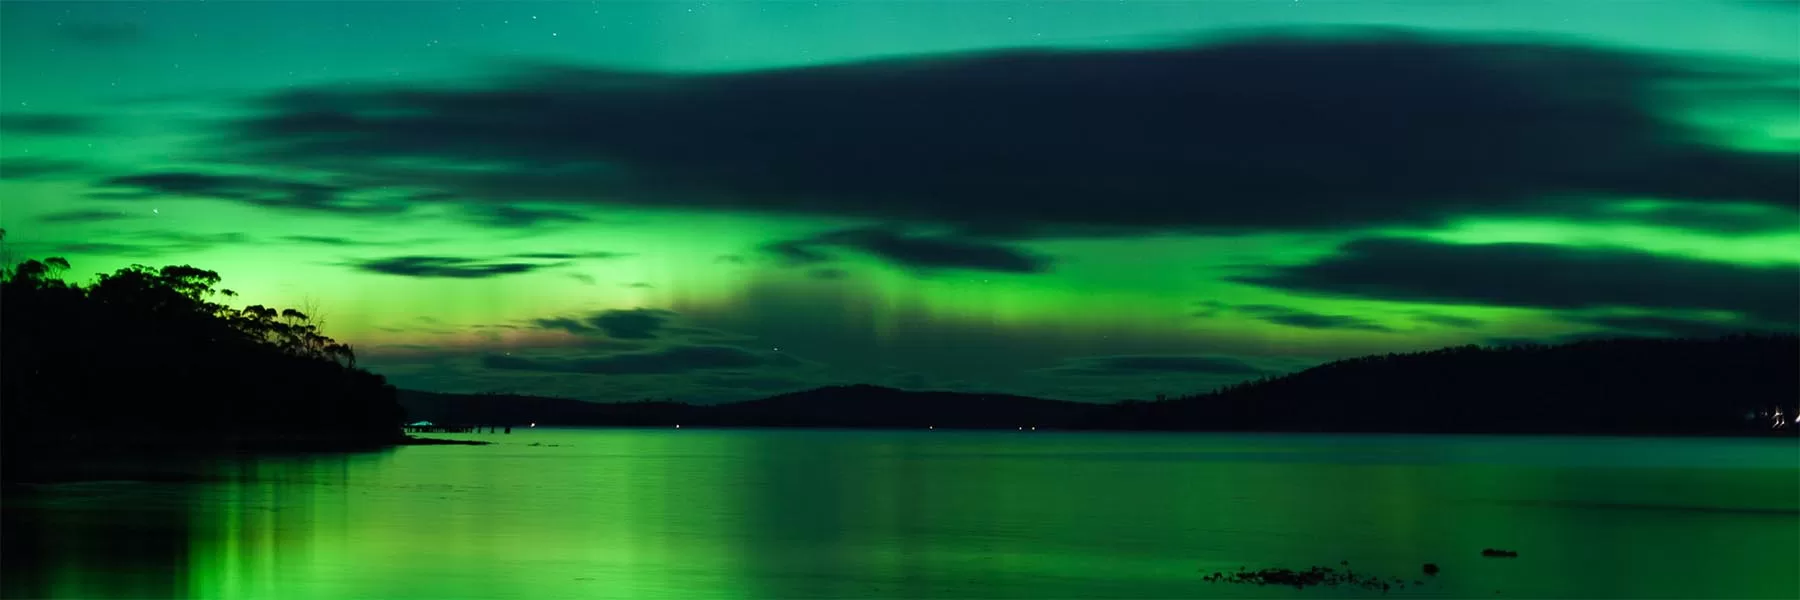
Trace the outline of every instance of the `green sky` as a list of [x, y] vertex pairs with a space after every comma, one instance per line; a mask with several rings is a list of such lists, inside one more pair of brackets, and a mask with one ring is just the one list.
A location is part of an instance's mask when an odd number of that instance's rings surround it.
[[11, 258], [65, 256], [76, 280], [131, 264], [188, 264], [218, 271], [243, 302], [307, 308], [370, 367], [405, 387], [446, 391], [512, 391], [608, 400], [666, 397], [710, 403], [836, 382], [1005, 391], [1093, 401], [1187, 392], [1352, 355], [1475, 343], [1800, 329], [1800, 5], [1790, 2], [1100, 2], [930, 2], [867, 0], [827, 2], [0, 2], [0, 216]]

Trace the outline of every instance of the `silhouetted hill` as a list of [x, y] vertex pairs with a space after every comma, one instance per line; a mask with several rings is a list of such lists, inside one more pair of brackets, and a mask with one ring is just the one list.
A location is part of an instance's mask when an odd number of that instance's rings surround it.
[[1593, 340], [1567, 344], [1496, 347], [1463, 346], [1418, 353], [1367, 356], [1333, 362], [1289, 375], [1230, 386], [1213, 393], [1158, 402], [1128, 403], [1094, 412], [1079, 425], [1088, 428], [1267, 431], [1650, 434], [1720, 434], [1769, 432], [1768, 414], [1778, 406], [1790, 416], [1800, 395], [1800, 335], [1742, 335], [1710, 340], [1646, 339]]
[[504, 395], [463, 395], [400, 391], [400, 402], [417, 418], [459, 423], [649, 426], [674, 425], [768, 427], [1014, 428], [1223, 431], [1664, 434], [1767, 434], [1771, 409], [1779, 406], [1791, 416], [1800, 397], [1800, 336], [1736, 336], [1712, 340], [1629, 339], [1585, 341], [1558, 346], [1456, 347], [1418, 353], [1377, 355], [1337, 361], [1288, 375], [1237, 384], [1212, 393], [1158, 401], [1103, 405], [997, 394], [907, 391], [870, 385], [833, 386], [712, 407], [670, 402], [596, 403], [565, 399]]
[[25, 261], [0, 273], [0, 391], [6, 468], [11, 476], [68, 456], [257, 448], [326, 449], [377, 447], [400, 441], [401, 410], [383, 377], [356, 367], [352, 349], [321, 334], [305, 314], [260, 306], [232, 308], [211, 299], [235, 295], [215, 288], [219, 274], [187, 266], [131, 267], [100, 276], [91, 286], [67, 284], [56, 275], [70, 266], [60, 258]]

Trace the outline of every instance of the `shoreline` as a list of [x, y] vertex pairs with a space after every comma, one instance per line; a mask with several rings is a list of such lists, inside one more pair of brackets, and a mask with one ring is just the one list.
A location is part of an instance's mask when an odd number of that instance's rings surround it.
[[26, 441], [10, 440], [0, 458], [0, 478], [9, 490], [16, 489], [16, 484], [66, 483], [117, 480], [177, 482], [191, 482], [205, 479], [191, 474], [161, 472], [143, 467], [227, 458], [303, 454], [379, 453], [403, 446], [430, 446], [451, 445], [474, 446], [492, 445], [492, 441], [439, 439], [400, 435], [386, 440], [327, 437], [272, 437], [225, 440], [199, 440], [141, 436], [121, 438], [117, 437], [68, 440], [43, 439]]
[[437, 438], [430, 438], [416, 437], [409, 435], [403, 440], [395, 443], [395, 446], [421, 446], [444, 445], [461, 445], [478, 446], [491, 445], [495, 443], [491, 441], [471, 440], [453, 440]]
[[[1791, 427], [1777, 430], [1636, 432], [1547, 430], [1539, 431], [1462, 431], [1239, 429], [1108, 428], [1066, 427], [1038, 425], [1034, 429], [1028, 428], [1022, 433], [1059, 433], [1245, 435], [1338, 435], [1419, 436], [1638, 438], [1718, 438], [1771, 439], [1800, 437], [1800, 428]], [[561, 424], [538, 422], [538, 429], [704, 430], [877, 431], [889, 432], [904, 431], [983, 432], [995, 433], [1020, 432], [1018, 428], [904, 425], [884, 426], [840, 425], [740, 425], [697, 422], [676, 424]]]

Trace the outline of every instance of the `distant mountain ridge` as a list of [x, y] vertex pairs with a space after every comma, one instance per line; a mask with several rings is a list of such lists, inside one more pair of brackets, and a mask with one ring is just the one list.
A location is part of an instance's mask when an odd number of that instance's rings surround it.
[[846, 386], [831, 386], [714, 407], [714, 416], [720, 424], [840, 427], [903, 427], [1000, 428], [1043, 426], [1064, 426], [1092, 410], [1093, 404], [1010, 395], [937, 391], [909, 391], [864, 384]]
[[1336, 361], [1287, 375], [1228, 386], [1211, 393], [1149, 403], [1127, 403], [1092, 413], [1076, 426], [1097, 429], [1364, 432], [1619, 434], [1623, 435], [1768, 433], [1777, 408], [1791, 421], [1800, 397], [1800, 335], [1736, 335], [1710, 340], [1632, 338], [1582, 341], [1558, 345], [1464, 346], [1404, 354], [1372, 355]]
[[864, 384], [815, 388], [749, 401], [717, 405], [696, 405], [667, 401], [604, 403], [558, 398], [503, 394], [449, 394], [401, 389], [399, 401], [408, 411], [408, 418], [450, 423], [541, 424], [607, 426], [670, 426], [678, 424], [701, 426], [870, 427], [910, 427], [981, 428], [1068, 425], [1096, 405], [1013, 395], [934, 391], [909, 391]]
[[520, 395], [463, 395], [400, 390], [399, 399], [411, 418], [460, 423], [640, 426], [920, 428], [1027, 428], [1128, 430], [1479, 433], [1702, 434], [1767, 434], [1776, 408], [1791, 419], [1800, 396], [1800, 335], [1742, 335], [1709, 340], [1641, 339], [1593, 340], [1560, 345], [1466, 346], [1404, 354], [1374, 355], [1336, 361], [1287, 375], [1228, 386], [1214, 392], [1154, 402], [1095, 404], [1012, 395], [938, 391], [908, 391], [872, 385], [830, 386], [742, 402], [708, 406], [669, 402], [600, 403]]
[[442, 423], [521, 425], [535, 423], [550, 425], [597, 425], [636, 426], [674, 424], [700, 407], [676, 402], [634, 402], [604, 403], [561, 398], [512, 394], [457, 394], [401, 389], [398, 393], [399, 402], [406, 409], [408, 421], [424, 420]]

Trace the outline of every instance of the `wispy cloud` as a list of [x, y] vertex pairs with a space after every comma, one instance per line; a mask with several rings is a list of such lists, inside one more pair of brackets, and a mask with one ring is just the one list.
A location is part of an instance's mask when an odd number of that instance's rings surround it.
[[0, 113], [0, 134], [46, 136], [67, 136], [91, 134], [99, 131], [99, 120], [93, 116], [61, 113], [10, 113]]
[[30, 157], [0, 157], [0, 180], [29, 180], [47, 178], [63, 175], [81, 175], [93, 168], [85, 162], [70, 160]]
[[253, 242], [252, 238], [242, 233], [219, 233], [213, 234], [160, 230], [149, 230], [111, 234], [106, 240], [47, 244], [47, 250], [53, 254], [94, 255], [135, 259], [148, 259], [202, 251], [219, 247], [248, 244]]
[[588, 252], [544, 252], [524, 253], [511, 255], [516, 258], [547, 260], [603, 259], [614, 259], [635, 256], [631, 253], [604, 251], [590, 251]]
[[482, 226], [510, 228], [534, 228], [557, 223], [580, 223], [589, 222], [589, 218], [567, 210], [533, 208], [505, 205], [485, 205], [477, 203], [465, 203], [462, 208], [463, 214], [471, 221]]
[[537, 263], [505, 262], [493, 262], [461, 257], [439, 256], [403, 256], [387, 258], [362, 260], [351, 263], [354, 268], [367, 272], [408, 277], [427, 278], [481, 279], [526, 273], [558, 265], [549, 265]]
[[100, 210], [74, 210], [44, 214], [37, 219], [42, 222], [63, 224], [92, 223], [130, 219], [138, 217], [117, 211]]
[[97, 183], [102, 189], [95, 197], [114, 200], [143, 199], [159, 197], [183, 197], [225, 200], [269, 208], [352, 215], [395, 214], [408, 210], [404, 204], [361, 200], [353, 197], [356, 190], [351, 187], [300, 180], [263, 176], [210, 174], [194, 172], [162, 172], [112, 177]]
[[1346, 243], [1334, 254], [1308, 264], [1268, 269], [1261, 274], [1233, 277], [1234, 281], [1306, 294], [1421, 302], [1556, 309], [1600, 309], [1618, 307], [1649, 309], [1726, 310], [1781, 323], [1800, 323], [1800, 280], [1793, 265], [1756, 266], [1656, 255], [1631, 249], [1575, 247], [1543, 244], [1449, 244], [1401, 238], [1367, 238]]
[[1195, 304], [1200, 308], [1193, 314], [1198, 317], [1210, 318], [1229, 313], [1239, 314], [1270, 323], [1308, 329], [1328, 330], [1333, 329], [1390, 332], [1394, 329], [1361, 316], [1319, 313], [1286, 306], [1263, 304], [1233, 304], [1217, 301], [1202, 301]]
[[560, 317], [533, 320], [534, 325], [541, 328], [561, 330], [584, 335], [596, 335], [603, 334], [614, 339], [637, 340], [654, 339], [676, 313], [666, 310], [640, 308], [625, 310], [618, 309], [603, 311], [580, 317]]
[[1054, 375], [1112, 377], [1157, 374], [1251, 375], [1262, 373], [1261, 369], [1236, 358], [1213, 356], [1149, 355], [1127, 355], [1079, 358], [1068, 361], [1064, 364], [1044, 371]]
[[824, 249], [838, 249], [856, 252], [902, 267], [925, 270], [952, 269], [1028, 274], [1047, 272], [1051, 262], [1049, 258], [993, 242], [954, 236], [930, 235], [911, 235], [894, 229], [871, 227], [826, 232], [810, 238], [772, 242], [762, 246], [762, 250], [779, 258], [788, 265], [797, 266], [812, 265], [831, 261], [834, 257]]
[[587, 358], [530, 358], [499, 355], [489, 355], [482, 358], [482, 365], [490, 369], [619, 375], [682, 373], [707, 370], [794, 367], [804, 362], [782, 353], [758, 353], [727, 346], [675, 346], [651, 351], [619, 353]]

